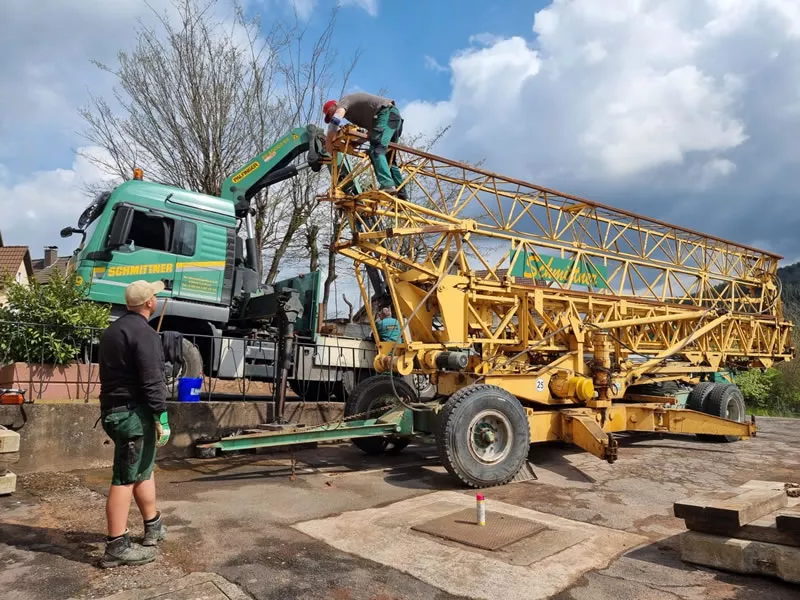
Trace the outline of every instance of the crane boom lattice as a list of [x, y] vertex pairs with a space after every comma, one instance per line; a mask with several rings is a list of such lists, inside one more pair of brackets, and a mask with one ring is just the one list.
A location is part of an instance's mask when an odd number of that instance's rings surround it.
[[333, 176], [338, 183], [329, 193], [344, 222], [336, 249], [359, 265], [374, 266], [384, 273], [404, 334], [403, 341], [384, 355], [385, 363], [401, 373], [417, 370], [433, 374], [437, 352], [478, 349], [466, 371], [467, 377], [504, 378], [502, 385], [524, 399], [553, 404], [552, 394], [520, 381], [509, 383], [508, 376], [548, 380], [558, 369], [592, 377], [587, 361], [596, 343], [608, 343], [613, 370], [610, 397], [623, 397], [627, 385], [650, 378], [692, 378], [727, 365], [768, 366], [791, 357], [791, 324], [783, 321], [777, 270], [779, 256], [405, 147], [391, 147], [404, 174], [408, 200], [372, 189], [353, 196], [342, 192], [349, 182], [373, 177], [363, 150], [364, 136], [352, 129], [339, 136], [339, 151], [357, 159], [349, 171]]

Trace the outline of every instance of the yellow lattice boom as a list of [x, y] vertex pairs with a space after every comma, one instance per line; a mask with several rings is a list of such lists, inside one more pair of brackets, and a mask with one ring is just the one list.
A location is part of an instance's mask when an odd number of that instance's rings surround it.
[[[399, 372], [436, 370], [430, 352], [480, 347], [480, 360], [471, 359], [469, 371], [488, 380], [498, 375], [540, 379], [561, 368], [588, 375], [585, 359], [595, 340], [607, 339], [615, 369], [612, 396], [621, 397], [627, 386], [643, 377], [691, 377], [727, 366], [768, 366], [791, 357], [791, 323], [783, 320], [777, 275], [779, 256], [506, 177], [406, 147], [396, 146], [408, 201], [373, 190], [351, 197], [342, 192], [351, 177], [371, 177], [371, 169], [360, 150], [365, 138], [351, 130], [340, 137], [340, 150], [361, 160], [330, 193], [345, 222], [337, 250], [357, 263], [376, 267], [385, 273], [404, 332], [403, 343], [392, 348], [392, 363]], [[532, 388], [520, 396], [549, 403], [556, 400]]]

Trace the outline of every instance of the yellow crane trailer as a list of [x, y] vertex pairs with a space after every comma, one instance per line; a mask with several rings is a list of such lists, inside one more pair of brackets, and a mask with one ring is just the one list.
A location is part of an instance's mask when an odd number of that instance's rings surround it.
[[[710, 440], [733, 441], [756, 435], [755, 420], [746, 420], [743, 395], [724, 375], [746, 368], [765, 368], [792, 358], [791, 323], [783, 318], [777, 255], [504, 176], [404, 146], [392, 145], [389, 152], [403, 173], [407, 200], [376, 189], [365, 145], [367, 136], [350, 126], [337, 136], [329, 190], [319, 199], [330, 203], [337, 238], [332, 249], [351, 260], [376, 340], [375, 312], [383, 303], [389, 305], [403, 332], [399, 341], [379, 343], [374, 365], [377, 374], [359, 381], [347, 401], [345, 422], [297, 431], [270, 432], [224, 439], [213, 446], [227, 449], [350, 437], [360, 449], [373, 453], [402, 449], [414, 433], [434, 434], [446, 469], [467, 485], [481, 487], [508, 483], [524, 465], [531, 444], [557, 440], [568, 442], [612, 463], [617, 457], [616, 433], [629, 431], [697, 434]], [[402, 375], [425, 374], [437, 385], [438, 397], [423, 403]]]

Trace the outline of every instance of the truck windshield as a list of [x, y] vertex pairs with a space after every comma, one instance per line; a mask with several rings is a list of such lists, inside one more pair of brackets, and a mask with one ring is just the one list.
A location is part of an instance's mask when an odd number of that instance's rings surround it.
[[80, 216], [78, 220], [78, 228], [85, 230], [89, 225], [97, 219], [102, 212], [111, 194], [109, 191], [98, 194], [94, 199], [87, 207]]

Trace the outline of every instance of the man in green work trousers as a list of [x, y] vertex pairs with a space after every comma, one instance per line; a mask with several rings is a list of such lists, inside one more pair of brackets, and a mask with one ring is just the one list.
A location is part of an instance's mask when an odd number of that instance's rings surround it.
[[[165, 289], [162, 282], [136, 281], [127, 286], [125, 293], [127, 312], [108, 327], [101, 336], [99, 366], [101, 418], [103, 428], [114, 443], [113, 473], [106, 506], [108, 530], [105, 553], [99, 565], [104, 568], [122, 565], [139, 565], [153, 561], [156, 555], [154, 546], [166, 537], [166, 529], [162, 522], [161, 513], [156, 510], [156, 493], [153, 473], [156, 448], [167, 443], [170, 433], [166, 409], [166, 387], [163, 350], [159, 334], [148, 324], [156, 308], [156, 294]], [[144, 520], [144, 537], [141, 545], [131, 542], [127, 522], [132, 496]]]
[[386, 157], [389, 144], [398, 142], [402, 133], [403, 119], [393, 100], [363, 92], [359, 92], [343, 96], [339, 101], [329, 100], [323, 105], [324, 119], [329, 125], [327, 133], [327, 150], [331, 152], [333, 139], [345, 117], [349, 122], [368, 131], [370, 144], [369, 156], [374, 169], [379, 188], [402, 199], [407, 197], [404, 189], [397, 189], [402, 185], [404, 178], [396, 163], [396, 155], [393, 154], [391, 169]]

